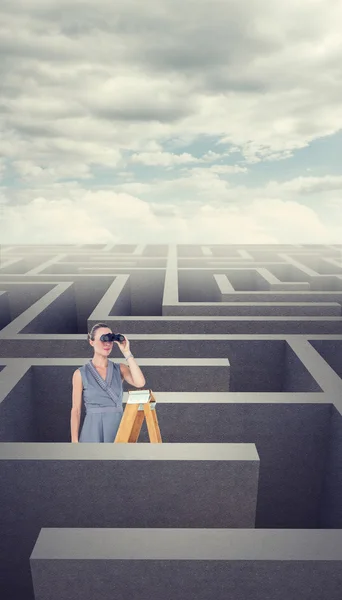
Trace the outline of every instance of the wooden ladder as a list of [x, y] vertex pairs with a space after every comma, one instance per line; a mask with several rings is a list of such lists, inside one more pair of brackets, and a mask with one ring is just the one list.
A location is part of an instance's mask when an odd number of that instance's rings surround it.
[[160, 431], [155, 407], [156, 403], [152, 390], [133, 390], [128, 392], [128, 398], [124, 412], [115, 438], [114, 443], [133, 443], [137, 442], [144, 419], [146, 420], [149, 437], [151, 443], [162, 443]]

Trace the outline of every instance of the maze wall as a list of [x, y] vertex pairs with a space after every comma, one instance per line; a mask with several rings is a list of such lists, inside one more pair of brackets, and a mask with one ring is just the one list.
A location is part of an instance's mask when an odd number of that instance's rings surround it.
[[[2, 246], [0, 253], [0, 598], [6, 600], [160, 600], [250, 600], [341, 600], [342, 573], [342, 245], [94, 245]], [[155, 395], [163, 444], [149, 444], [145, 425], [137, 444], [70, 444], [71, 373], [94, 355], [86, 334], [99, 320], [129, 338], [132, 351]], [[116, 345], [109, 359], [118, 362], [125, 361]], [[124, 403], [129, 388], [124, 383]]]

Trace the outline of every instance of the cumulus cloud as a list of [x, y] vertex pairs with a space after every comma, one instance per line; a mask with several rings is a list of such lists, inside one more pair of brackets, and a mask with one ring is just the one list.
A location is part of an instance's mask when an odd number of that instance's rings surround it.
[[[169, 152], [157, 151], [159, 152], [148, 152], [134, 153], [130, 158], [130, 163], [140, 163], [146, 165], [160, 166], [167, 167], [171, 167], [175, 165], [179, 165], [191, 163], [208, 163], [225, 157], [229, 155], [229, 153], [218, 154], [211, 151], [200, 157], [196, 157], [188, 153], [177, 154]], [[247, 171], [247, 167], [240, 167], [236, 165], [213, 165], [206, 170], [224, 173], [243, 172]]]
[[146, 202], [126, 194], [113, 194], [107, 191], [97, 192], [83, 190], [73, 198], [60, 197], [56, 200], [37, 197], [30, 202], [16, 206], [7, 206], [3, 220], [4, 230], [3, 243], [23, 243], [23, 239], [30, 243], [40, 243], [44, 244], [55, 243], [105, 243], [122, 241], [127, 238], [126, 229], [128, 224], [139, 237], [139, 231], [147, 228], [150, 234], [160, 229], [160, 224]]
[[[160, 240], [200, 240], [200, 235], [226, 241], [249, 238], [251, 242], [326, 239], [339, 236], [338, 220], [341, 216], [341, 174], [310, 171], [310, 175], [285, 173], [288, 161], [296, 159], [299, 150], [310, 148], [313, 142], [342, 131], [341, 35], [342, 7], [339, 1], [256, 0], [223, 2], [219, 0], [149, 0], [143, 4], [140, 0], [83, 0], [4, 0], [0, 7], [1, 96], [0, 101], [0, 177], [5, 235], [33, 241], [64, 236], [67, 243], [80, 242], [90, 223], [96, 240], [122, 241], [127, 236], [160, 236]], [[270, 165], [283, 170], [281, 178], [271, 174]], [[121, 227], [112, 228], [117, 217]]]
[[321, 193], [338, 190], [342, 192], [342, 176], [331, 176], [327, 175], [322, 177], [298, 177], [292, 180], [284, 182], [280, 187], [278, 182], [270, 181], [266, 188], [273, 191], [280, 188], [287, 192], [293, 192], [303, 194], [312, 194]]
[[91, 191], [76, 187], [68, 198], [59, 187], [57, 199], [48, 199], [38, 196], [31, 201], [15, 206], [7, 206], [3, 220], [3, 243], [52, 243], [123, 243], [150, 243], [176, 243], [204, 243], [252, 243], [339, 243], [342, 238], [342, 204], [337, 207], [338, 218], [333, 225], [320, 219], [313, 209], [294, 201], [277, 198], [254, 197], [243, 203], [202, 201], [188, 193], [188, 200], [182, 203], [146, 201], [134, 196], [134, 188], [127, 192], [101, 191]]

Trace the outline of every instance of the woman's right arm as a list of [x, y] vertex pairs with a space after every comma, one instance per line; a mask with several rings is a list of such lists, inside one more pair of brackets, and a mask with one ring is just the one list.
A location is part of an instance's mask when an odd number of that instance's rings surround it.
[[78, 443], [79, 430], [81, 414], [82, 398], [82, 392], [83, 388], [82, 381], [82, 377], [78, 368], [74, 373], [72, 379], [72, 404], [70, 425], [71, 429], [71, 442]]

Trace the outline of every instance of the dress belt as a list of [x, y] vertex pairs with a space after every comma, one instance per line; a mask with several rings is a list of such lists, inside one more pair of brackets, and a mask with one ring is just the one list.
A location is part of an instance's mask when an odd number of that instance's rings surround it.
[[86, 414], [89, 413], [99, 413], [116, 412], [120, 412], [122, 411], [122, 407], [118, 406], [98, 407], [95, 406], [91, 407], [87, 407], [86, 410]]

